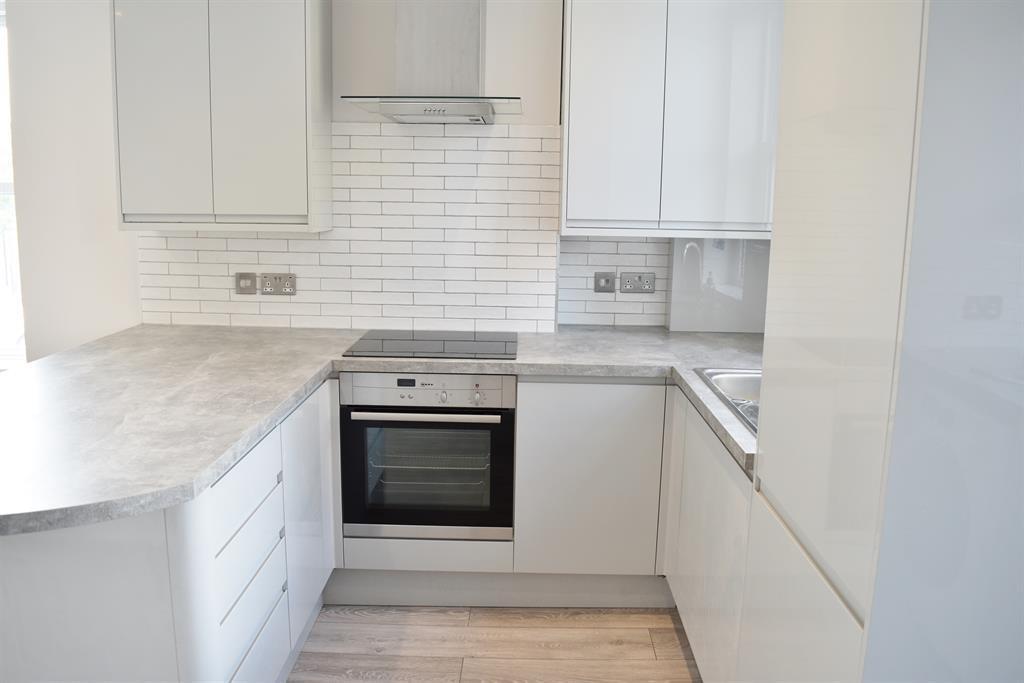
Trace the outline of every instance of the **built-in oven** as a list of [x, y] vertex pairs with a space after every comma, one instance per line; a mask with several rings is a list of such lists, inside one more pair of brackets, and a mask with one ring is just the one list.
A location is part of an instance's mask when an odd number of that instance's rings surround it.
[[349, 537], [424, 538], [442, 539], [511, 540], [513, 531], [515, 376], [487, 375], [362, 373], [341, 373], [341, 456], [343, 535]]

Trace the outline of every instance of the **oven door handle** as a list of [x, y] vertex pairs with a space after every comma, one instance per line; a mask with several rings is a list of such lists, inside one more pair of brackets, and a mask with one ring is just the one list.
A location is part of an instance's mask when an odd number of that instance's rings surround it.
[[352, 421], [410, 422], [455, 423], [501, 424], [501, 415], [486, 414], [412, 413], [374, 412], [361, 412], [353, 411], [350, 415]]

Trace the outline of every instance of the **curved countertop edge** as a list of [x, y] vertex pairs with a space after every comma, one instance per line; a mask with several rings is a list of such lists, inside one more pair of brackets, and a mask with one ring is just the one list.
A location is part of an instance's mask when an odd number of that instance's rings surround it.
[[124, 497], [92, 501], [73, 506], [0, 514], [0, 537], [80, 526], [150, 513], [179, 505], [195, 498], [227, 473], [257, 444], [270, 433], [326, 380], [341, 371], [500, 374], [540, 377], [582, 378], [657, 379], [679, 387], [709, 425], [748, 477], [752, 478], [756, 441], [754, 436], [692, 370], [679, 364], [621, 364], [546, 362], [524, 362], [513, 360], [403, 359], [344, 357], [324, 361], [323, 365], [270, 412], [244, 432], [236, 442], [196, 475], [192, 482], [185, 482]]
[[245, 432], [232, 446], [198, 474], [194, 481], [144, 492], [137, 495], [85, 503], [76, 506], [28, 511], [20, 513], [0, 514], [0, 537], [19, 534], [53, 530], [109, 521], [159, 511], [185, 503], [195, 498], [226, 474], [254, 447], [267, 436], [327, 379], [334, 374], [331, 360], [327, 362], [271, 412]]

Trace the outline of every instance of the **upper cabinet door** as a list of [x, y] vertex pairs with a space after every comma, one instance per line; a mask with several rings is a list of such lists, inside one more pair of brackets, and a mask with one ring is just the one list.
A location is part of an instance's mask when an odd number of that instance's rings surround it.
[[122, 212], [128, 214], [213, 214], [212, 183], [208, 16], [206, 0], [116, 0], [114, 7], [117, 114]]
[[567, 114], [566, 221], [629, 222], [619, 227], [656, 227], [659, 216], [667, 0], [577, 0], [572, 3], [569, 30], [569, 80]]
[[665, 83], [664, 142], [661, 201], [661, 219], [664, 227], [751, 230], [768, 229], [771, 219], [778, 82], [781, 42], [782, 0], [669, 0]]
[[307, 212], [305, 27], [305, 2], [274, 0], [210, 0], [210, 75], [212, 102], [214, 208], [218, 216], [305, 216]]

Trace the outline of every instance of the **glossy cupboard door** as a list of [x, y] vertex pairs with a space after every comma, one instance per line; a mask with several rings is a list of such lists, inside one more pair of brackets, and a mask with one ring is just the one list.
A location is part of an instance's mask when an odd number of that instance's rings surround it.
[[666, 389], [666, 402], [662, 465], [660, 509], [658, 531], [657, 573], [665, 575], [671, 587], [677, 576], [680, 498], [682, 485], [683, 453], [687, 413], [691, 405], [680, 388], [671, 386]]
[[613, 225], [618, 221], [621, 227], [658, 227], [661, 178], [662, 124], [667, 0], [576, 0], [572, 2], [569, 21], [566, 192], [566, 220], [568, 225]]
[[523, 382], [518, 385], [515, 479], [514, 566], [515, 572], [591, 574], [653, 575], [655, 567], [665, 394], [665, 386], [611, 384]]
[[789, 3], [786, 7], [781, 78], [778, 159], [765, 331], [763, 380], [757, 462], [762, 491], [862, 620], [870, 600], [898, 328], [914, 142], [923, 3], [834, 1]]
[[330, 419], [333, 414], [329, 384], [338, 380], [328, 380], [281, 424], [281, 437], [289, 595], [289, 607], [291, 639], [294, 646], [318, 608], [321, 595], [334, 565], [332, 485], [330, 478], [332, 452]]
[[858, 680], [860, 674], [862, 629], [783, 524], [760, 496], [755, 495], [751, 504], [750, 529], [737, 664], [736, 681], [775, 683], [779, 681], [845, 682]]
[[703, 681], [736, 681], [736, 662], [743, 591], [752, 483], [696, 410], [687, 411], [676, 565], [678, 574], [669, 578], [680, 616], [693, 650]]
[[207, 0], [117, 0], [114, 5], [115, 63], [118, 146], [122, 212], [126, 214], [171, 214], [209, 217], [214, 211], [211, 155], [210, 83]]
[[259, 216], [307, 216], [305, 25], [305, 2], [273, 0], [210, 0], [210, 79], [212, 100], [214, 206], [219, 218], [225, 221], [236, 215], [259, 223]]
[[664, 151], [662, 161], [661, 222], [665, 228], [768, 230], [770, 224], [782, 18], [782, 0], [669, 0], [665, 72]]

